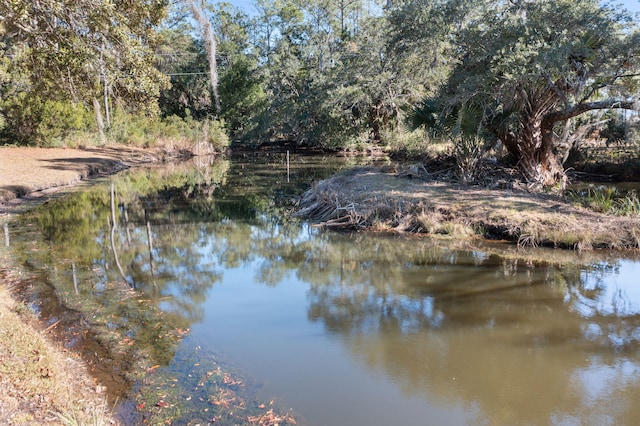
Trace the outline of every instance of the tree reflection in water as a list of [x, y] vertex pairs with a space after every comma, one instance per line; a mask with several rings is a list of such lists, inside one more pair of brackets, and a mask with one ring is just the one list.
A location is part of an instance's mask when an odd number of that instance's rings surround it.
[[[40, 257], [55, 267], [49, 271], [48, 281], [66, 306], [83, 313], [92, 330], [112, 351], [129, 353], [133, 357], [130, 377], [135, 377], [135, 370], [142, 368], [137, 362], [166, 365], [171, 361], [180, 335], [194, 322], [202, 319], [201, 305], [209, 288], [220, 279], [220, 272], [208, 266], [204, 254], [191, 243], [201, 237], [202, 229], [196, 224], [175, 228], [175, 222], [189, 222], [181, 215], [174, 214], [178, 205], [184, 213], [213, 211], [212, 190], [224, 182], [229, 164], [227, 160], [215, 160], [194, 168], [193, 164], [137, 171], [114, 178], [112, 185], [96, 186], [50, 202], [22, 217], [24, 227], [34, 231], [22, 236], [24, 244], [38, 243], [40, 231], [48, 246], [32, 250], [32, 259]], [[136, 357], [122, 342], [135, 342]], [[27, 224], [36, 222], [39, 231]]]
[[582, 422], [585, 418], [598, 424], [624, 423], [623, 419], [640, 419], [640, 409], [635, 402], [640, 396], [640, 296], [613, 290], [617, 264], [595, 263], [585, 266], [579, 262], [561, 265], [510, 258], [473, 251], [455, 251], [439, 247], [432, 242], [358, 236], [346, 249], [341, 236], [324, 235], [318, 249], [307, 254], [305, 262], [297, 267], [298, 277], [312, 284], [309, 294], [309, 319], [322, 322], [329, 332], [339, 334], [353, 356], [374, 370], [390, 376], [410, 395], [421, 393], [443, 401], [462, 400], [469, 406], [477, 405], [490, 424], [514, 424], [526, 419], [542, 423]]
[[[267, 163], [259, 166], [222, 161], [203, 168], [156, 170], [122, 176], [115, 181], [118, 206], [115, 245], [128, 284], [119, 277], [109, 243], [109, 192], [107, 187], [85, 191], [46, 206], [35, 214], [49, 244], [63, 264], [76, 265], [78, 294], [73, 285], [71, 266], [54, 268], [49, 275], [69, 305], [96, 311], [95, 323], [130, 337], [158, 363], [166, 365], [173, 357], [177, 340], [165, 338], [172, 330], [185, 329], [204, 318], [203, 306], [214, 284], [222, 282], [227, 269], [240, 268], [255, 271], [254, 281], [275, 288], [291, 276], [307, 286], [307, 320], [322, 324], [328, 334], [337, 338], [357, 362], [376, 374], [390, 378], [408, 396], [420, 395], [441, 405], [462, 404], [476, 413], [475, 423], [503, 424], [534, 423], [574, 423], [621, 424], [640, 419], [640, 294], [624, 274], [638, 270], [638, 263], [621, 259], [606, 259], [600, 255], [538, 250], [523, 253], [506, 246], [391, 236], [333, 233], [286, 220], [281, 201], [304, 188], [317, 172], [313, 167], [295, 166], [290, 184], [278, 169]], [[131, 288], [146, 299], [129, 296]]]

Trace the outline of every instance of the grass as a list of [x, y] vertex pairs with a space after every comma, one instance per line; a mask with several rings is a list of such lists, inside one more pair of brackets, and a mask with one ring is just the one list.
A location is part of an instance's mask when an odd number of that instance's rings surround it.
[[14, 268], [9, 269], [10, 260], [0, 247], [0, 257], [3, 261], [3, 267], [0, 271], [1, 282], [0, 289], [0, 423], [18, 425], [99, 425], [114, 424], [110, 418], [110, 411], [100, 390], [90, 377], [83, 363], [72, 354], [59, 347], [46, 337], [46, 330], [42, 330], [33, 313], [28, 307], [13, 299], [9, 286], [19, 282], [25, 278]]
[[[298, 215], [310, 218], [328, 227], [356, 230], [375, 230], [420, 233], [455, 239], [462, 239], [480, 233], [484, 238], [509, 240], [521, 247], [543, 246], [574, 249], [581, 251], [597, 248], [622, 249], [639, 248], [640, 223], [632, 216], [622, 217], [585, 208], [550, 195], [529, 193], [523, 191], [492, 189], [433, 180], [429, 171], [407, 174], [400, 168], [388, 167], [384, 169], [364, 168], [350, 171], [317, 183], [301, 197]], [[611, 206], [621, 211], [631, 212], [639, 204], [636, 198], [629, 197], [626, 201], [612, 201]]]
[[640, 214], [640, 201], [636, 191], [620, 191], [615, 188], [608, 186], [600, 186], [594, 187], [590, 186], [584, 190], [570, 191], [567, 196], [572, 202], [589, 208], [594, 211], [619, 216], [636, 216]]

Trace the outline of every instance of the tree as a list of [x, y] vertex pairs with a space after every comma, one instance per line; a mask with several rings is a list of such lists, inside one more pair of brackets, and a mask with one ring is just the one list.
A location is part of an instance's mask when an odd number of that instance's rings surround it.
[[241, 137], [249, 135], [255, 127], [255, 119], [264, 110], [266, 103], [266, 95], [263, 85], [263, 77], [259, 70], [258, 58], [251, 48], [250, 41], [250, 22], [248, 16], [235, 7], [228, 3], [219, 3], [213, 10], [213, 25], [217, 36], [219, 57], [218, 62], [220, 77], [219, 87], [222, 109], [221, 117], [225, 120], [226, 127], [234, 137]]
[[629, 90], [640, 74], [640, 34], [628, 13], [600, 5], [597, 0], [523, 1], [489, 1], [479, 3], [477, 12], [469, 11], [466, 17], [467, 24], [459, 31], [453, 44], [453, 54], [458, 60], [439, 96], [444, 106], [441, 112], [445, 115], [458, 111], [460, 105], [473, 104], [482, 108], [482, 126], [486, 133], [501, 141], [513, 156], [526, 179], [534, 184], [545, 186], [564, 185], [566, 179], [558, 147], [562, 128], [573, 118], [590, 111], [612, 109], [638, 109], [638, 91]]
[[156, 66], [161, 72], [170, 78], [170, 87], [165, 87], [160, 95], [159, 104], [163, 116], [170, 116], [175, 115], [183, 118], [190, 116], [196, 119], [203, 119], [212, 114], [213, 97], [209, 74], [209, 68], [207, 53], [204, 43], [193, 35], [198, 33], [188, 18], [192, 13], [185, 2], [173, 4], [168, 12], [168, 16], [159, 30], [161, 41], [155, 48]]
[[2, 86], [2, 100], [17, 99], [17, 104], [3, 103], [2, 109], [25, 108], [21, 99], [33, 100], [36, 105], [40, 99], [66, 101], [81, 104], [96, 109], [96, 116], [100, 123], [102, 115], [99, 108], [104, 108], [104, 116], [108, 123], [111, 98], [115, 98], [129, 110], [150, 113], [156, 113], [159, 92], [167, 83], [167, 79], [154, 67], [152, 46], [157, 42], [155, 28], [165, 16], [166, 0], [127, 1], [79, 0], [66, 1], [58, 0], [16, 0], [0, 2], [0, 19], [4, 23], [0, 30], [3, 55], [12, 58], [9, 68], [14, 83]]

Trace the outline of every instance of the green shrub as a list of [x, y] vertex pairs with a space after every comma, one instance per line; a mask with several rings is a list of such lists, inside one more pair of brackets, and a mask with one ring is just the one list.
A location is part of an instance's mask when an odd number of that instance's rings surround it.
[[206, 120], [203, 124], [204, 134], [207, 135], [206, 141], [213, 148], [218, 151], [225, 149], [229, 146], [230, 140], [226, 129], [224, 120]]
[[381, 142], [385, 147], [387, 151], [409, 157], [411, 158], [423, 156], [428, 151], [429, 143], [429, 138], [423, 129], [418, 129], [411, 131], [407, 131], [403, 129], [399, 129], [398, 131], [390, 130], [383, 130], [381, 133]]
[[62, 144], [65, 139], [86, 133], [91, 127], [94, 121], [92, 113], [80, 104], [68, 101], [46, 100], [35, 94], [21, 92], [15, 94], [0, 101], [0, 114], [2, 118], [0, 125], [0, 134], [4, 142], [26, 145], [48, 147]]
[[[163, 119], [130, 114], [121, 110], [117, 110], [112, 121], [112, 125], [107, 134], [109, 140], [120, 144], [149, 147], [160, 146], [172, 146], [193, 147], [198, 144], [200, 152], [221, 151], [229, 146], [229, 138], [226, 132], [224, 121], [208, 119], [196, 121], [188, 114], [184, 119], [174, 115], [169, 116]], [[202, 149], [204, 144], [206, 149]]]
[[397, 131], [389, 130], [382, 131], [382, 141], [387, 151], [398, 156], [409, 158], [437, 158], [443, 156], [448, 156], [452, 154], [453, 144], [449, 141], [434, 137], [430, 135], [422, 128], [410, 130], [401, 129]]
[[[22, 92], [0, 100], [0, 142], [43, 147], [65, 146], [76, 147], [97, 144], [101, 142], [93, 109], [80, 104], [67, 101], [47, 100], [32, 94]], [[229, 144], [229, 138], [226, 132], [224, 121], [208, 119], [200, 121], [194, 120], [188, 113], [185, 119], [175, 116], [170, 116], [164, 119], [154, 116], [139, 114], [132, 114], [121, 108], [116, 108], [112, 111], [110, 125], [105, 131], [108, 142], [144, 147], [167, 146], [188, 148], [198, 145], [200, 152], [210, 152], [224, 150]]]

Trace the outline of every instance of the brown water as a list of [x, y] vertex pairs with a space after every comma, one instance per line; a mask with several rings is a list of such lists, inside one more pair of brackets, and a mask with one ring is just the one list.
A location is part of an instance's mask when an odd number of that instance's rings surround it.
[[[269, 402], [296, 415], [297, 424], [324, 425], [592, 424], [597, 425], [639, 424], [640, 416], [640, 261], [630, 256], [591, 253], [586, 255], [548, 250], [518, 251], [512, 246], [391, 236], [326, 232], [311, 225], [283, 218], [293, 195], [318, 179], [345, 165], [326, 158], [294, 157], [288, 181], [281, 157], [256, 162], [243, 158], [195, 169], [196, 175], [177, 170], [161, 175], [161, 185], [147, 177], [121, 177], [117, 182], [119, 228], [110, 244], [108, 189], [44, 208], [35, 220], [47, 239], [59, 292], [73, 302], [82, 299], [110, 319], [100, 323], [150, 351], [164, 371], [187, 390], [196, 364], [207, 371], [218, 365], [193, 353], [214, 353], [216, 361], [242, 374], [256, 399]], [[210, 420], [214, 404], [183, 398], [186, 408], [169, 419], [178, 425]], [[125, 304], [124, 292], [145, 295], [159, 311], [139, 308], [140, 302]], [[166, 339], [158, 331], [178, 328], [189, 331], [182, 340]], [[69, 259], [79, 264], [79, 292], [73, 289]], [[126, 281], [129, 290], [117, 289], [116, 282]], [[115, 265], [115, 251], [125, 278]], [[69, 227], [59, 225], [67, 217]]]

